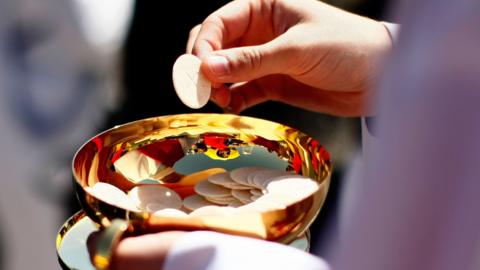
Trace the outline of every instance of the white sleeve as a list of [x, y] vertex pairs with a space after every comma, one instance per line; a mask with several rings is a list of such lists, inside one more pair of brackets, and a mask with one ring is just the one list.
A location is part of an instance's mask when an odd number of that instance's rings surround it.
[[326, 270], [330, 268], [325, 261], [308, 253], [304, 252], [292, 247], [276, 243], [253, 239], [244, 237], [232, 236], [213, 232], [200, 231], [190, 233], [180, 239], [170, 250], [166, 258], [163, 270], [180, 270], [184, 269], [193, 270], [214, 270], [221, 269], [238, 270], [250, 269], [248, 270], [263, 269], [296, 269], [309, 270], [307, 269]]
[[336, 270], [376, 270], [431, 269], [439, 270], [462, 269], [468, 270], [479, 269], [480, 247], [480, 172], [479, 168], [480, 152], [480, 78], [479, 74], [480, 66], [480, 36], [478, 32], [480, 6], [474, 1], [456, 1], [454, 5], [439, 5], [439, 1], [425, 0], [419, 5], [409, 5], [406, 10], [402, 32], [402, 41], [398, 43], [380, 92], [379, 113], [375, 128], [377, 142], [370, 151], [370, 164], [366, 166], [360, 193], [348, 225], [341, 241], [341, 248], [332, 264]]
[[[368, 160], [369, 152], [371, 147], [376, 141], [374, 134], [372, 132], [373, 128], [372, 124], [373, 120], [368, 122], [369, 119], [362, 117], [361, 122], [362, 146], [363, 158]], [[396, 44], [400, 33], [401, 25], [387, 22], [381, 22], [384, 26], [388, 32], [394, 46]]]
[[400, 33], [401, 26], [398, 24], [391, 23], [387, 22], [382, 22], [382, 23], [387, 30], [394, 45], [397, 41], [398, 37]]

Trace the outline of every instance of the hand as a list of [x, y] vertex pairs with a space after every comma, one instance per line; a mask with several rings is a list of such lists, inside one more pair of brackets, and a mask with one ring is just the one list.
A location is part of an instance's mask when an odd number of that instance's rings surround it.
[[[157, 270], [161, 269], [168, 251], [178, 239], [185, 235], [188, 232], [178, 231], [170, 231], [153, 234], [149, 234], [122, 239], [115, 249], [112, 258], [110, 270], [130, 270], [134, 269], [151, 270]], [[94, 254], [95, 245], [98, 238], [98, 234], [92, 234], [87, 241], [87, 245], [91, 255]]]
[[[391, 40], [385, 27], [379, 22], [352, 14], [314, 0], [237, 0], [229, 3], [210, 15], [201, 25], [192, 29], [187, 46], [187, 53], [192, 53], [202, 59], [202, 71], [214, 84], [212, 100], [220, 106], [236, 113], [267, 100], [274, 100], [315, 111], [346, 116], [355, 116], [367, 114], [366, 102], [371, 94], [371, 84], [379, 74], [379, 59], [391, 46]], [[228, 87], [223, 83], [235, 83]]]

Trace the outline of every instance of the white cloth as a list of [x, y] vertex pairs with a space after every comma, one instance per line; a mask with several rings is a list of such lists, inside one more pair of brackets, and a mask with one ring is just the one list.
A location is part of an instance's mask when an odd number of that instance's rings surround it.
[[258, 240], [242, 237], [230, 236], [213, 232], [206, 232], [200, 231], [187, 234], [180, 239], [169, 252], [164, 265], [164, 270], [194, 270], [198, 269], [211, 270], [240, 270], [249, 269], [253, 270], [276, 269], [284, 269], [325, 270], [329, 269], [327, 263], [319, 258], [292, 247], [275, 243]]

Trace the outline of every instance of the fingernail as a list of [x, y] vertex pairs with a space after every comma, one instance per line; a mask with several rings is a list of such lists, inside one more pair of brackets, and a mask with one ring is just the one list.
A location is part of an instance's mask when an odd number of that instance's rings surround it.
[[207, 57], [207, 63], [209, 68], [214, 75], [220, 76], [224, 76], [228, 74], [229, 72], [228, 61], [225, 57], [221, 56], [219, 56], [213, 55], [215, 56], [211, 56]]

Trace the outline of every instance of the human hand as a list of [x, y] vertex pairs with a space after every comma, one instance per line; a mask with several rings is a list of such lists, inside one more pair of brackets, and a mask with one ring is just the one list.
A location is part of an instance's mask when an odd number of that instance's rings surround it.
[[[370, 86], [379, 74], [379, 59], [391, 46], [391, 40], [385, 27], [379, 22], [349, 13], [315, 0], [234, 0], [210, 15], [201, 25], [192, 29], [187, 46], [187, 53], [192, 53], [202, 59], [202, 71], [214, 84], [212, 91], [212, 100], [220, 106], [236, 113], [267, 100], [274, 100], [310, 110], [345, 116], [357, 116], [367, 114], [367, 101], [372, 93]], [[223, 83], [233, 83], [229, 87]]]
[[[113, 270], [131, 270], [135, 269], [150, 270], [157, 270], [161, 269], [169, 249], [173, 246], [175, 242], [187, 233], [182, 231], [169, 231], [153, 234], [149, 234], [122, 239], [114, 249], [110, 269]], [[99, 234], [92, 234], [88, 239], [87, 243], [91, 256], [95, 253], [95, 247]]]

